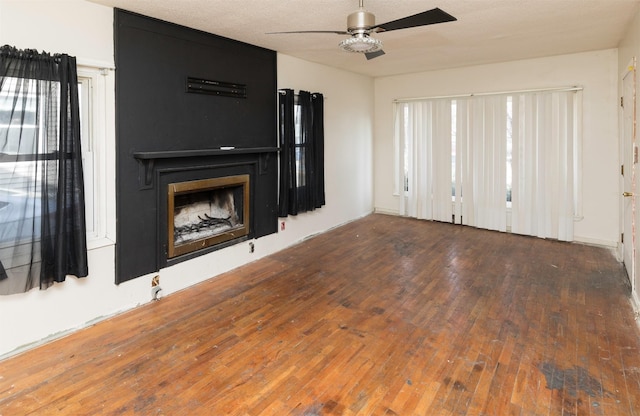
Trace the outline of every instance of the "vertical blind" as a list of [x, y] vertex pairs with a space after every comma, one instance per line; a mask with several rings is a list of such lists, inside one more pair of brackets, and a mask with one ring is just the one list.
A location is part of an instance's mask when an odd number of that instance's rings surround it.
[[511, 232], [572, 242], [574, 218], [579, 215], [580, 186], [581, 89], [571, 88], [562, 90], [532, 91], [457, 97], [445, 97], [396, 102], [395, 123], [396, 169], [396, 192], [400, 195], [399, 214], [417, 218], [460, 223], [490, 230], [506, 231], [508, 227], [508, 213], [511, 212]]

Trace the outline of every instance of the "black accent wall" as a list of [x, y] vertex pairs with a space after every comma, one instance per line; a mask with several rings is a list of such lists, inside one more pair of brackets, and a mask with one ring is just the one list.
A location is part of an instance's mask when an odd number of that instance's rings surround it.
[[[115, 9], [115, 17], [117, 202], [116, 284], [239, 241], [233, 241], [172, 260], [166, 260], [166, 184], [176, 181], [202, 179], [217, 175], [247, 173], [251, 175], [251, 229], [248, 238], [256, 238], [277, 232], [277, 119], [276, 52], [126, 11]], [[188, 79], [198, 81], [188, 87]]]

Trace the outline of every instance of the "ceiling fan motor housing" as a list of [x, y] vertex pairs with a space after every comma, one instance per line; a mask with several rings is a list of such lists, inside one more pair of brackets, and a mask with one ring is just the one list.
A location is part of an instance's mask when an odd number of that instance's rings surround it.
[[339, 46], [344, 50], [349, 52], [364, 53], [371, 53], [382, 49], [382, 42], [369, 36], [371, 29], [375, 24], [375, 16], [361, 7], [359, 10], [348, 15], [347, 22], [347, 31], [352, 36], [340, 42]]
[[348, 15], [347, 22], [348, 33], [368, 33], [370, 28], [375, 25], [375, 16], [371, 13], [361, 8], [361, 9]]

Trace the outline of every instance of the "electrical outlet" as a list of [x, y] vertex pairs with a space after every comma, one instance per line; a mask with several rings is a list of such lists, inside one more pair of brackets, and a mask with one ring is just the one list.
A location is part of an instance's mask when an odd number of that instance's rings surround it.
[[153, 301], [155, 301], [159, 300], [160, 296], [161, 288], [160, 286], [153, 286], [151, 290], [151, 297]]
[[250, 242], [249, 245], [249, 251], [250, 253], [254, 253], [255, 247], [253, 242]]
[[159, 284], [160, 280], [160, 277], [161, 276], [157, 275], [152, 278], [151, 287], [152, 285], [151, 292], [151, 297], [154, 302], [160, 298], [160, 291], [162, 290]]

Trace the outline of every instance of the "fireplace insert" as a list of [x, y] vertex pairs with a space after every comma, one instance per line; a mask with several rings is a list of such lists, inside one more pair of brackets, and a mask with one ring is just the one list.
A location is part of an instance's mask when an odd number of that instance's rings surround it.
[[168, 184], [167, 235], [167, 257], [172, 258], [218, 244], [248, 235], [250, 228], [250, 193], [250, 176], [245, 174], [173, 183]]

